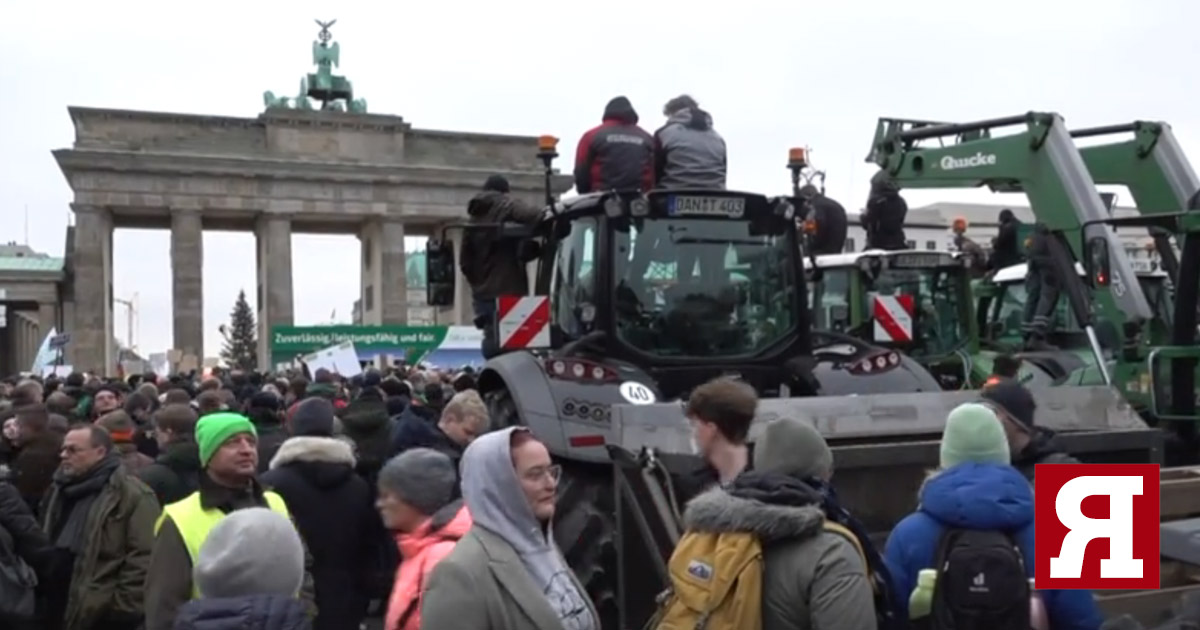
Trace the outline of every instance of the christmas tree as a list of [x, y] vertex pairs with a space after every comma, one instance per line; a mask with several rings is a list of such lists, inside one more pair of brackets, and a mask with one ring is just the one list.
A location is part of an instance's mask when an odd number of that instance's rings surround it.
[[256, 326], [254, 314], [246, 298], [245, 291], [240, 290], [231, 314], [229, 327], [222, 326], [221, 331], [225, 339], [220, 355], [230, 368], [250, 371], [256, 369], [257, 338], [256, 333]]

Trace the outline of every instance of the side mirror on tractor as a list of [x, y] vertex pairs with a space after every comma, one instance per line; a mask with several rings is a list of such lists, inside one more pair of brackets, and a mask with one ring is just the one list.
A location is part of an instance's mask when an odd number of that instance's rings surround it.
[[456, 277], [454, 245], [452, 241], [435, 241], [431, 239], [426, 244], [425, 271], [427, 286], [427, 304], [431, 306], [445, 307], [453, 305], [456, 291]]
[[1111, 274], [1111, 263], [1108, 242], [1104, 237], [1094, 237], [1086, 240], [1084, 263], [1089, 284], [1094, 288], [1108, 287]]

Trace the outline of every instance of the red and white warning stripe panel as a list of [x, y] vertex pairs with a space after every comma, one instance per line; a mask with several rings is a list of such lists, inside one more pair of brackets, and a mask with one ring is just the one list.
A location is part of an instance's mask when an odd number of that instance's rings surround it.
[[497, 299], [498, 339], [502, 349], [540, 348], [550, 346], [550, 301], [548, 296], [503, 296]]
[[913, 339], [913, 324], [914, 300], [912, 295], [887, 295], [873, 294], [872, 299], [872, 315], [874, 322], [874, 341], [888, 343], [911, 343]]

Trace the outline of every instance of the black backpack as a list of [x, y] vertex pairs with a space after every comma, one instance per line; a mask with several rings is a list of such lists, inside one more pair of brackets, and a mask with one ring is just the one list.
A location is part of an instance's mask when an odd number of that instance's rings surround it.
[[948, 529], [940, 538], [935, 567], [938, 572], [929, 620], [931, 630], [1029, 630], [1031, 626], [1030, 610], [1031, 592], [1024, 561], [1019, 547], [1009, 534], [993, 530]]

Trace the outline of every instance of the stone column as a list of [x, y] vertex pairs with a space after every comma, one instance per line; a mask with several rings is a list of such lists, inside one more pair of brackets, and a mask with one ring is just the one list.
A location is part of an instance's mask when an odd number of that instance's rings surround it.
[[[38, 319], [40, 340], [44, 340], [50, 333], [58, 328], [59, 310], [58, 305], [50, 303], [39, 303], [38, 308]], [[64, 331], [57, 330], [58, 334]]]
[[74, 319], [68, 325], [72, 338], [68, 346], [69, 362], [77, 370], [109, 375], [116, 374], [116, 357], [113, 332], [112, 269], [112, 246], [113, 224], [111, 213], [105, 208], [72, 204], [75, 213], [74, 290]]
[[22, 328], [25, 339], [25, 357], [23, 360], [22, 370], [29, 370], [37, 356], [40, 345], [40, 338], [38, 334], [37, 325], [32, 321], [24, 319]]
[[203, 263], [202, 224], [200, 211], [194, 210], [184, 210], [172, 209], [170, 231], [172, 278], [173, 318], [173, 346], [185, 354], [192, 354], [202, 358], [204, 353], [204, 330], [202, 273]]
[[32, 343], [31, 337], [33, 336], [30, 329], [31, 323], [18, 313], [12, 313], [16, 316], [14, 321], [9, 324], [14, 327], [17, 340], [17, 371], [21, 372], [28, 371], [32, 364], [36, 349], [31, 351]]
[[[38, 304], [38, 318], [39, 326], [38, 336], [39, 350], [41, 343], [45, 342], [51, 332], [56, 332], [60, 334], [63, 332], [58, 325], [59, 315], [60, 310], [57, 304], [45, 303]], [[58, 351], [52, 349], [51, 354], [57, 358]]]
[[[472, 291], [465, 277], [461, 272], [460, 263], [462, 254], [463, 238], [463, 229], [453, 229], [445, 232], [446, 237], [454, 244], [456, 287], [453, 306], [438, 308], [436, 314], [437, 323], [441, 325], [473, 325], [474, 319], [474, 312], [471, 302]], [[440, 229], [435, 232], [434, 238], [440, 237], [441, 233]]]
[[406, 325], [408, 321], [407, 286], [407, 263], [404, 249], [405, 227], [401, 221], [386, 218], [367, 221], [363, 224], [359, 235], [362, 254], [361, 291], [362, 319], [363, 325]]
[[[290, 216], [267, 214], [260, 217], [256, 226], [258, 281], [257, 301], [258, 307], [258, 365], [260, 369], [272, 369], [275, 363], [270, 355], [272, 328], [276, 326], [292, 326], [294, 321], [291, 238], [292, 233]], [[275, 357], [278, 361], [289, 360], [293, 357]]]

